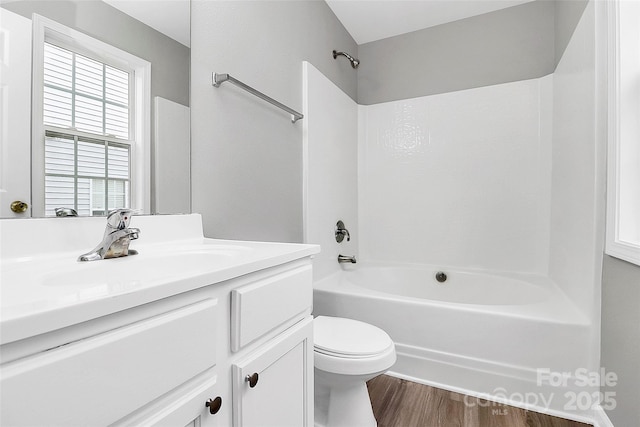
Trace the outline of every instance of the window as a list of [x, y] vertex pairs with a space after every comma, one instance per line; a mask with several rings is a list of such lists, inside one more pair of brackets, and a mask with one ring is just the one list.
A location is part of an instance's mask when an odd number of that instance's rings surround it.
[[[133, 73], [114, 68], [108, 65], [50, 43], [44, 42], [44, 91], [43, 114], [45, 129], [45, 215], [52, 215], [56, 207], [73, 207], [81, 215], [105, 215], [110, 209], [130, 207], [130, 131], [129, 84]], [[103, 139], [85, 138], [83, 134], [90, 134]]]
[[81, 215], [104, 215], [111, 209], [126, 207], [148, 212], [149, 194], [150, 64], [121, 50], [42, 17], [35, 16], [33, 106], [33, 211], [40, 215], [53, 216], [56, 207], [73, 207]]
[[97, 140], [66, 134], [46, 131], [45, 142], [45, 209], [46, 215], [53, 215], [55, 207], [74, 207], [80, 215], [105, 215], [110, 209], [130, 207], [130, 175], [130, 146], [126, 144], [119, 144], [105, 140]]
[[609, 5], [609, 52], [609, 133], [607, 201], [607, 223], [606, 254], [640, 265], [640, 122], [638, 118], [640, 114], [640, 2], [612, 1]]

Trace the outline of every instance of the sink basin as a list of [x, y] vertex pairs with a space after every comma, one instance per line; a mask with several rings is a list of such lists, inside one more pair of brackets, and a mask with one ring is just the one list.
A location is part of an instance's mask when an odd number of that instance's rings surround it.
[[86, 287], [99, 286], [117, 287], [123, 290], [129, 287], [134, 287], [143, 282], [147, 283], [187, 276], [191, 276], [209, 271], [213, 268], [227, 265], [243, 253], [229, 248], [221, 249], [171, 251], [172, 253], [141, 253], [137, 255], [113, 259], [87, 262], [77, 262], [73, 265], [66, 265], [54, 272], [50, 272], [42, 277], [42, 284], [46, 286], [67, 286], [71, 287], [82, 286]]
[[109, 295], [124, 294], [164, 283], [174, 282], [200, 276], [241, 263], [250, 258], [255, 251], [251, 246], [240, 244], [217, 244], [206, 241], [177, 242], [173, 245], [160, 245], [136, 246], [140, 254], [125, 257], [85, 262], [78, 262], [76, 253], [64, 253], [54, 257], [47, 257], [36, 259], [28, 257], [2, 261], [2, 279], [4, 283], [23, 283], [27, 281], [31, 292], [27, 292], [25, 286], [2, 286], [2, 301], [11, 301], [20, 312], [28, 305], [33, 303], [36, 294], [39, 306], [71, 303], [98, 298]]

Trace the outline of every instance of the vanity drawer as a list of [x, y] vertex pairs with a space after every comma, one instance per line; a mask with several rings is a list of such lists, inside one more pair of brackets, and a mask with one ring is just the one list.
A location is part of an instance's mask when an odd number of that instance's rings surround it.
[[266, 334], [282, 325], [291, 325], [304, 317], [304, 315], [309, 313], [312, 305], [312, 270], [311, 265], [305, 265], [292, 270], [231, 290], [231, 349], [235, 352]]
[[92, 337], [75, 342], [3, 365], [0, 383], [2, 394], [0, 424], [13, 426], [30, 425], [98, 426], [111, 424], [216, 364], [216, 329], [217, 299], [208, 299]]

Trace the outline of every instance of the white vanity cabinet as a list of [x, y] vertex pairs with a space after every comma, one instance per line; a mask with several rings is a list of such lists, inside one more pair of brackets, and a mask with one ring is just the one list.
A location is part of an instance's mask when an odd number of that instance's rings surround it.
[[[57, 330], [2, 345], [0, 372], [0, 425], [13, 426], [53, 425], [64, 426], [139, 426], [143, 425], [216, 427], [221, 426], [301, 427], [313, 425], [313, 396], [312, 291], [311, 263], [309, 255], [277, 264], [259, 268], [252, 272], [168, 296]], [[245, 378], [255, 373], [259, 379], [253, 388]]]

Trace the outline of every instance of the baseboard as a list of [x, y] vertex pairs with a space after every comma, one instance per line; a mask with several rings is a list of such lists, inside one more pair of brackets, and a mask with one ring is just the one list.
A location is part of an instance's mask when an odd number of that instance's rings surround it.
[[575, 389], [537, 384], [537, 370], [462, 357], [446, 353], [432, 351], [400, 344], [396, 344], [398, 360], [387, 374], [392, 376], [427, 385], [520, 408], [589, 424], [595, 424], [595, 427], [613, 427], [602, 409], [596, 413], [594, 409], [582, 410], [567, 410], [564, 397], [566, 392], [576, 392]]
[[615, 427], [602, 407], [598, 405], [593, 412], [593, 417], [594, 427]]

